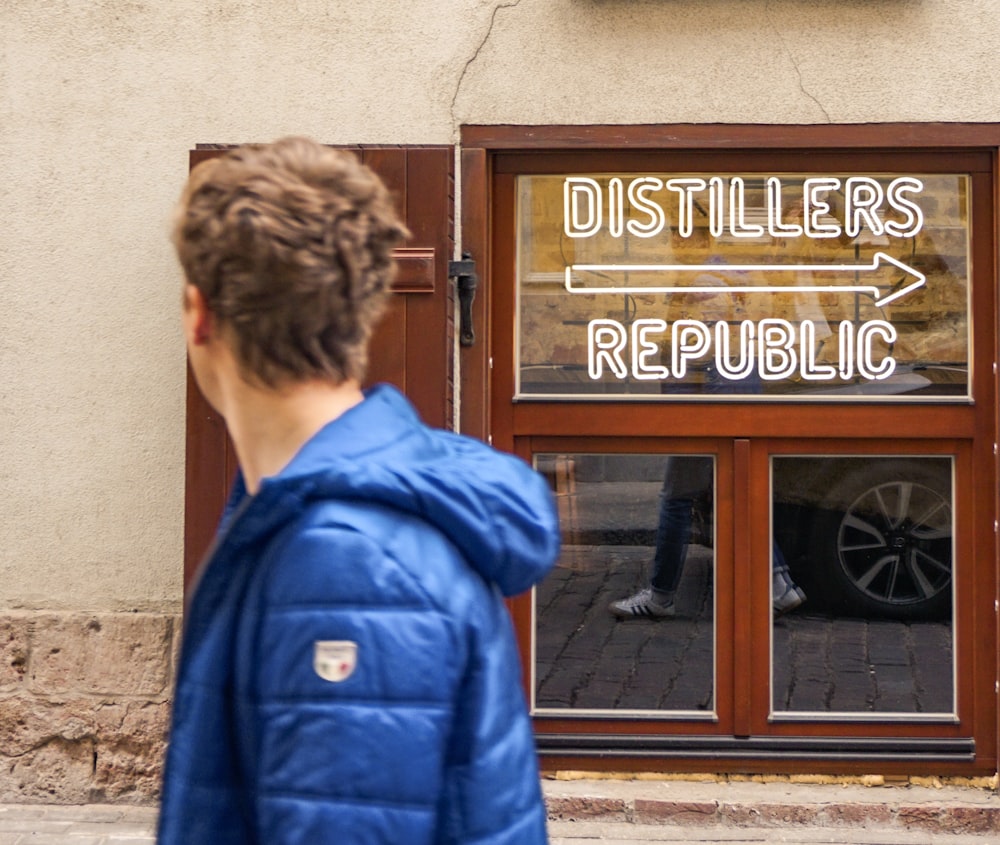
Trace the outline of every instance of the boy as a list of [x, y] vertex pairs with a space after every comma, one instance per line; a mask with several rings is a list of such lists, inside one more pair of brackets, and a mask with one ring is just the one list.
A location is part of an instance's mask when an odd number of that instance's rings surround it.
[[370, 333], [385, 303], [393, 271], [392, 250], [406, 235], [379, 180], [352, 157], [297, 137], [266, 146], [245, 146], [196, 167], [182, 195], [173, 237], [186, 278], [183, 321], [191, 368], [206, 399], [225, 419], [241, 467], [219, 533], [192, 589], [178, 674], [158, 840], [163, 845], [273, 845], [469, 843], [523, 845], [546, 842], [545, 815], [513, 636], [501, 596], [522, 592], [546, 574], [558, 553], [557, 525], [548, 488], [524, 463], [473, 440], [424, 427], [404, 398], [390, 386], [361, 391]]

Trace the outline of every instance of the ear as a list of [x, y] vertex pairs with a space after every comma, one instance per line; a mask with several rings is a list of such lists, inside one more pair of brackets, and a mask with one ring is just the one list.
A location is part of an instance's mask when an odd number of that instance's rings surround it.
[[185, 331], [189, 343], [196, 346], [204, 345], [212, 338], [214, 331], [214, 323], [213, 316], [201, 291], [191, 284], [186, 284], [183, 297], [183, 318]]

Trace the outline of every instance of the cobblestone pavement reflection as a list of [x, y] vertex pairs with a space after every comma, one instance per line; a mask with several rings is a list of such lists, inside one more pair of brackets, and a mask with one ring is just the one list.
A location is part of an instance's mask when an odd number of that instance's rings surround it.
[[774, 710], [778, 712], [841, 712], [925, 714], [953, 712], [951, 625], [946, 622], [903, 622], [874, 619], [839, 618], [803, 613], [780, 619], [774, 626]]
[[[710, 714], [714, 705], [714, 649], [713, 552], [705, 547], [692, 547], [676, 600], [677, 616], [662, 620], [617, 620], [606, 610], [609, 602], [626, 596], [648, 584], [651, 547], [644, 545], [565, 545], [558, 569], [537, 590], [536, 601], [537, 621], [535, 707], [545, 709], [681, 712]], [[948, 621], [903, 622], [879, 619], [841, 618], [810, 611], [808, 603], [800, 611], [775, 620], [772, 630], [774, 712], [948, 714], [953, 712], [952, 630]]]
[[713, 708], [713, 644], [712, 553], [708, 550], [692, 550], [676, 601], [677, 615], [667, 620], [616, 620], [607, 610], [609, 602], [631, 594], [647, 584], [650, 548], [641, 546], [566, 546], [559, 567], [537, 591], [538, 630], [536, 706], [548, 708], [697, 711], [708, 714]]

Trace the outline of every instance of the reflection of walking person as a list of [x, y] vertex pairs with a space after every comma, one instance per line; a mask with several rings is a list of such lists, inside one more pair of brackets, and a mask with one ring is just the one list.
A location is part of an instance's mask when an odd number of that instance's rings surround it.
[[[691, 538], [694, 501], [711, 493], [713, 480], [712, 458], [705, 456], [672, 456], [667, 460], [661, 499], [651, 580], [649, 585], [633, 595], [610, 603], [608, 611], [620, 618], [650, 618], [669, 617], [675, 614], [674, 599], [683, 571]], [[740, 377], [734, 378], [719, 371], [718, 366], [703, 366], [702, 380], [676, 384], [662, 383], [663, 393], [756, 394], [761, 393], [761, 378], [756, 368], [751, 367]], [[696, 306], [702, 316], [718, 320], [735, 319], [735, 296], [724, 291], [726, 287], [737, 282], [742, 274], [727, 271], [723, 257], [711, 256], [708, 263], [720, 265], [718, 272], [701, 274], [696, 280], [699, 286], [719, 289], [719, 294], [699, 293], [690, 304]], [[791, 581], [787, 564], [777, 544], [772, 543], [772, 603], [775, 615], [790, 612], [806, 601], [805, 593]]]
[[[710, 492], [712, 487], [713, 462], [708, 456], [672, 456], [667, 459], [656, 535], [652, 574], [649, 585], [633, 595], [610, 603], [608, 611], [620, 618], [654, 618], [669, 617], [675, 614], [675, 596], [683, 571], [691, 539], [693, 515], [696, 500]], [[791, 580], [787, 564], [777, 544], [772, 543], [772, 605], [776, 617], [800, 606], [806, 599], [805, 593]]]

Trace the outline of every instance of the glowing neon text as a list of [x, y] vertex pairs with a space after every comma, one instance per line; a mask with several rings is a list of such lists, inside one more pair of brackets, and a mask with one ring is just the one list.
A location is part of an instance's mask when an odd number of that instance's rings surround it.
[[[780, 177], [766, 177], [766, 224], [748, 218], [747, 188], [743, 177], [683, 177], [663, 179], [653, 176], [640, 176], [626, 180], [613, 176], [604, 187], [591, 177], [571, 176], [564, 180], [564, 231], [569, 238], [588, 238], [604, 229], [615, 239], [627, 234], [642, 238], [653, 238], [666, 230], [669, 208], [675, 234], [683, 238], [692, 236], [696, 206], [707, 214], [709, 233], [715, 238], [727, 233], [736, 238], [795, 238], [804, 236], [813, 239], [857, 237], [864, 228], [874, 235], [907, 238], [916, 235], [924, 224], [923, 212], [910, 195], [922, 193], [924, 182], [912, 176], [899, 176], [885, 185], [869, 176], [807, 178], [796, 184], [794, 203], [801, 197], [801, 213], [788, 220], [790, 204]], [[830, 200], [833, 192], [843, 193], [843, 206], [835, 209]]]
[[[655, 380], [684, 379], [693, 365], [712, 363], [721, 378], [736, 381], [755, 375], [766, 382], [797, 377], [807, 381], [853, 380], [856, 375], [865, 380], [883, 380], [893, 375], [896, 363], [889, 351], [897, 336], [895, 328], [884, 320], [866, 321], [857, 326], [849, 321], [840, 322], [837, 361], [833, 363], [817, 361], [816, 324], [808, 319], [796, 324], [777, 318], [742, 321], [731, 330], [729, 323], [721, 321], [714, 324], [714, 329], [702, 321], [687, 319], [675, 321], [671, 327], [664, 319], [637, 319], [628, 327], [613, 319], [594, 319], [588, 324], [588, 372], [591, 379], [601, 379], [606, 371], [618, 379]], [[663, 346], [669, 328], [669, 341]]]

